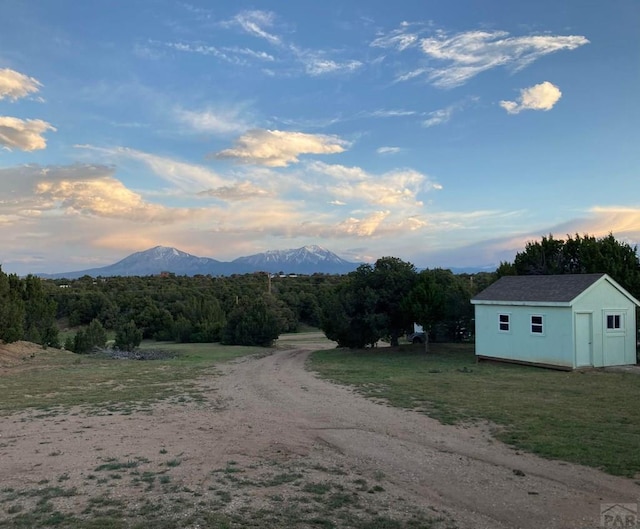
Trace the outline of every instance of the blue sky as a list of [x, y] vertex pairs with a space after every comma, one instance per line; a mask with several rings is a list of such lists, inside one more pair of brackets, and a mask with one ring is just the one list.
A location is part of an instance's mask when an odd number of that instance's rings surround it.
[[479, 0], [278, 2], [141, 0], [137, 1], [4, 0], [0, 9], [0, 257], [3, 271], [21, 273], [68, 271], [109, 264], [131, 253], [158, 245], [173, 246], [193, 254], [227, 260], [264, 251], [319, 244], [352, 261], [372, 261], [383, 256], [396, 256], [422, 267], [495, 265], [514, 256], [527, 242], [546, 234], [609, 234], [634, 245], [640, 241], [640, 3], [636, 0], [576, 0], [524, 2]]

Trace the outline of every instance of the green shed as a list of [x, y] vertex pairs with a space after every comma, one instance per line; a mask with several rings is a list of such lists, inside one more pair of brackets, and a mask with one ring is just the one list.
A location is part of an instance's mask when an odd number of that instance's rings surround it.
[[568, 274], [564, 275], [504, 276], [471, 299], [475, 312], [476, 356], [480, 359], [489, 359], [531, 364], [569, 370], [577, 368], [636, 364], [636, 322], [635, 311], [640, 302], [606, 274]]

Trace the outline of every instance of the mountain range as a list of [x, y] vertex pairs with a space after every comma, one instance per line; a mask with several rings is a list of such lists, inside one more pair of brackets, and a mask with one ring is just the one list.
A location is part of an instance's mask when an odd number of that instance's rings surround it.
[[77, 271], [49, 274], [38, 274], [42, 278], [56, 279], [60, 278], [75, 279], [87, 275], [92, 277], [131, 276], [142, 276], [155, 275], [164, 272], [190, 276], [201, 275], [224, 276], [257, 272], [263, 272], [293, 274], [311, 274], [315, 273], [336, 274], [344, 274], [355, 270], [361, 263], [347, 261], [326, 249], [315, 245], [311, 245], [296, 249], [269, 251], [245, 257], [240, 257], [230, 262], [221, 261], [211, 258], [195, 256], [171, 247], [158, 246], [144, 251], [134, 253], [113, 264], [102, 267]]

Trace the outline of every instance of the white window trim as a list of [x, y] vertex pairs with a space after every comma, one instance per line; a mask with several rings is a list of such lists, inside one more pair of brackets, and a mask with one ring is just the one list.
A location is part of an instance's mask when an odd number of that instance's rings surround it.
[[[504, 334], [509, 334], [511, 333], [512, 323], [512, 313], [501, 312], [499, 313], [498, 314], [498, 332]], [[501, 329], [500, 326], [504, 323], [508, 324], [508, 329], [506, 330]], [[508, 322], [501, 322], [500, 319], [502, 316], [506, 316], [508, 318]]]
[[[626, 329], [626, 312], [619, 310], [604, 310], [604, 318], [603, 327], [607, 333], [625, 333]], [[620, 326], [616, 328], [608, 328], [608, 318], [611, 316], [618, 316], [619, 318]]]
[[[544, 314], [534, 313], [536, 314], [530, 314], [529, 323], [529, 330], [531, 335], [538, 336], [545, 336], [545, 318]], [[535, 325], [541, 327], [541, 332], [533, 332], [533, 326]], [[537, 317], [541, 318], [541, 323], [533, 323], [533, 317]]]

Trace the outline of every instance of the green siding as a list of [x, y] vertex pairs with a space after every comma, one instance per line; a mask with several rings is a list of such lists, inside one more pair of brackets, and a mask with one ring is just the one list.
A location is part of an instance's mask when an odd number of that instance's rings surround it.
[[[476, 345], [476, 355], [501, 359], [552, 365], [565, 368], [576, 368], [576, 352], [581, 345], [590, 349], [590, 358], [594, 367], [636, 364], [636, 354], [635, 303], [607, 281], [600, 280], [571, 302], [570, 306], [540, 306], [492, 302], [475, 304]], [[624, 324], [622, 329], [607, 330], [606, 316], [613, 313], [621, 315]], [[543, 334], [531, 333], [531, 315], [543, 315]], [[591, 326], [576, 325], [576, 313], [591, 314]], [[509, 332], [500, 331], [499, 314], [509, 314]], [[593, 336], [588, 336], [589, 330]]]

